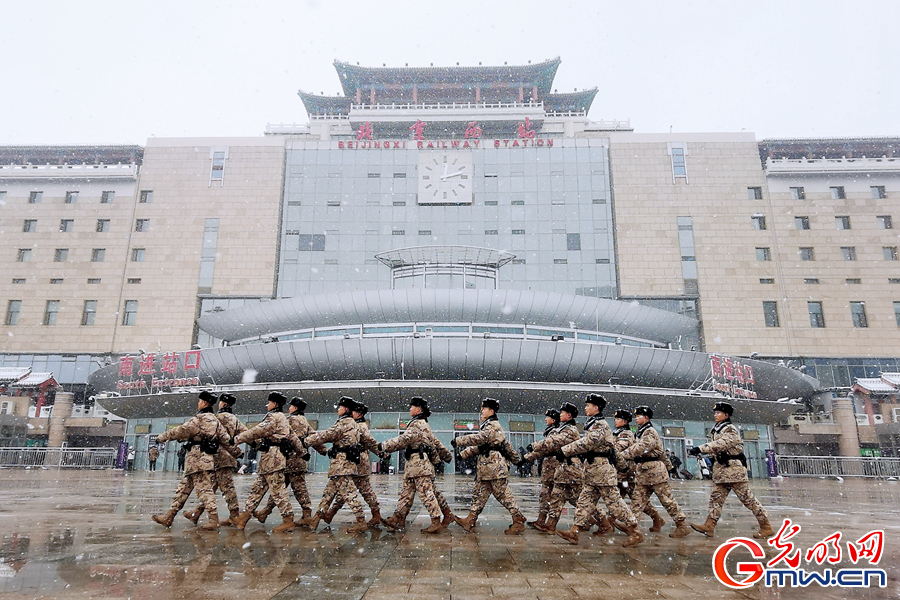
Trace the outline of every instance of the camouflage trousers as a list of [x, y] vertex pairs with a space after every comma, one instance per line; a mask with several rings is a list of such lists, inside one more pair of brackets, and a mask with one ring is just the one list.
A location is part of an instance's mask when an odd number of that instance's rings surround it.
[[507, 478], [490, 480], [480, 480], [476, 481], [470, 511], [477, 516], [482, 512], [490, 496], [493, 495], [501, 504], [505, 508], [514, 516], [520, 514], [516, 501], [509, 487]]
[[[634, 479], [632, 476], [618, 481], [617, 487], [623, 500], [626, 498], [631, 499], [635, 488]], [[652, 519], [657, 520], [661, 518], [658, 512], [652, 504], [648, 501], [642, 512], [652, 518]], [[634, 514], [637, 519], [641, 513]], [[636, 508], [632, 502], [631, 509]]]
[[338, 508], [347, 504], [357, 519], [364, 519], [365, 515], [364, 510], [357, 494], [357, 490], [354, 484], [352, 475], [340, 475], [331, 477], [326, 485], [323, 495], [317, 510], [318, 512], [325, 513], [332, 504], [332, 501], [336, 503]]
[[[377, 497], [372, 487], [370, 477], [366, 475], [364, 476], [350, 476], [355, 487], [359, 492], [365, 502], [373, 513], [378, 512], [380, 513], [380, 506], [378, 502]], [[340, 503], [335, 506], [334, 510], [338, 510], [342, 507], [343, 503]]]
[[742, 504], [749, 509], [754, 516], [759, 520], [764, 518], [768, 519], [767, 513], [750, 489], [748, 482], [741, 482], [737, 483], [715, 483], [710, 496], [709, 509], [709, 518], [717, 522], [721, 516], [721, 511], [730, 491], [733, 491]]
[[553, 480], [545, 482], [542, 482], [541, 488], [539, 494], [539, 513], [545, 515], [549, 513], [550, 507], [550, 500], [554, 484]]
[[[240, 512], [239, 503], [233, 479], [233, 471], [231, 467], [228, 467], [211, 471], [212, 491], [220, 490], [225, 498], [226, 504], [230, 513], [235, 514]], [[202, 503], [198, 507], [201, 513], [205, 510]]]
[[[614, 518], [623, 522], [627, 525], [637, 524], [637, 521], [620, 495], [617, 486], [607, 486], [588, 484], [584, 484], [576, 505], [574, 524], [581, 528], [587, 528], [590, 518], [598, 513], [598, 501], [602, 500], [608, 511]], [[605, 513], [600, 509], [601, 514]]]
[[257, 508], [267, 490], [277, 506], [282, 517], [293, 516], [293, 509], [286, 489], [284, 471], [280, 470], [269, 473], [258, 475], [252, 486], [247, 499], [245, 510], [252, 512]]
[[[285, 472], [284, 478], [286, 487], [290, 488], [302, 509], [311, 509], [311, 501], [305, 480], [305, 473], [301, 472], [289, 473]], [[265, 510], [271, 512], [276, 505], [274, 497], [270, 495]]]
[[417, 477], [405, 477], [399, 494], [397, 506], [395, 510], [395, 514], [405, 519], [409, 513], [413, 503], [414, 498], [417, 493], [432, 519], [441, 518], [443, 513], [435, 494], [434, 481], [433, 476], [427, 476]]
[[577, 506], [577, 501], [582, 489], [582, 482], [576, 483], [554, 483], [550, 496], [550, 502], [548, 516], [551, 519], [559, 519], [563, 506], [567, 502], [573, 506]]
[[176, 512], [180, 511], [188, 499], [192, 491], [196, 490], [196, 493], [201, 504], [208, 514], [216, 514], [217, 510], [217, 506], [213, 489], [213, 471], [197, 471], [190, 474], [184, 475], [177, 488], [170, 509]]
[[642, 514], [650, 504], [650, 498], [651, 494], [655, 493], [660, 502], [674, 521], [683, 521], [686, 517], [674, 499], [668, 482], [663, 482], [652, 485], [647, 485], [639, 484], [635, 485], [631, 506], [631, 512], [636, 515]]

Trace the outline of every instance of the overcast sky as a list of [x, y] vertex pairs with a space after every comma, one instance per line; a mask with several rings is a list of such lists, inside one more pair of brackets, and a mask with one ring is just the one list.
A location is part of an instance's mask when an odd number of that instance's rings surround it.
[[288, 2], [157, 0], [140, 3], [83, 0], [79, 2], [5, 2], [0, 20], [0, 38], [6, 51], [0, 66], [0, 144], [144, 144], [148, 137], [261, 136], [268, 123], [306, 123], [307, 117], [297, 90], [335, 94], [341, 89], [332, 64], [335, 59], [371, 66], [483, 65], [521, 64], [562, 57], [554, 86], [560, 91], [599, 87], [590, 115], [593, 120], [628, 119], [637, 132], [694, 132], [753, 131], [759, 137], [900, 136], [900, 71], [896, 32], [900, 19], [900, 3], [894, 0], [706, 2], [682, 1], [651, 2], [594, 0], [577, 2], [483, 0], [423, 1], [296, 0]]

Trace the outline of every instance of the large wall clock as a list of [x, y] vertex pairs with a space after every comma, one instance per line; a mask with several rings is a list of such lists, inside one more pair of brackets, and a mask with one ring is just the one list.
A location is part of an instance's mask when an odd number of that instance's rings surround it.
[[473, 180], [472, 155], [467, 152], [437, 152], [420, 151], [418, 167], [418, 204], [472, 204], [473, 200], [472, 188]]

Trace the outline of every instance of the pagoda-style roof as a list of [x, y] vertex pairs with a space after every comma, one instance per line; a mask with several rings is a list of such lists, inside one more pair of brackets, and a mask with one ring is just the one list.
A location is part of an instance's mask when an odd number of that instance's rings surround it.
[[351, 99], [343, 96], [323, 96], [299, 91], [298, 94], [301, 98], [307, 111], [311, 115], [345, 115], [349, 114], [351, 103]]
[[595, 86], [594, 88], [568, 93], [556, 93], [546, 94], [543, 98], [544, 106], [546, 113], [577, 112], [588, 112], [595, 97], [599, 90]]

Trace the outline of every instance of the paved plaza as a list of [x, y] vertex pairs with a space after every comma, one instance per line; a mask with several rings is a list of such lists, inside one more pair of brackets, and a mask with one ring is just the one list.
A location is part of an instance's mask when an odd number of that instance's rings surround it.
[[[0, 474], [0, 600], [43, 598], [240, 599], [395, 600], [510, 598], [517, 600], [607, 598], [614, 599], [763, 598], [899, 598], [900, 590], [900, 484], [895, 482], [805, 479], [755, 480], [753, 489], [769, 511], [776, 530], [786, 517], [803, 528], [792, 540], [804, 551], [839, 530], [843, 546], [876, 528], [885, 530], [884, 555], [879, 566], [887, 571], [887, 588], [849, 588], [810, 586], [803, 589], [766, 588], [760, 583], [744, 591], [731, 591], [713, 577], [710, 558], [717, 546], [732, 536], [749, 536], [755, 529], [755, 519], [731, 496], [713, 541], [696, 534], [678, 540], [669, 538], [670, 518], [662, 533], [646, 533], [650, 520], [641, 522], [648, 539], [635, 549], [622, 549], [623, 534], [598, 537], [583, 534], [578, 547], [530, 528], [523, 536], [502, 535], [511, 519], [493, 499], [471, 535], [455, 525], [435, 536], [419, 532], [430, 520], [417, 500], [406, 532], [390, 533], [383, 528], [354, 536], [345, 532], [353, 519], [348, 510], [339, 514], [330, 528], [321, 523], [318, 532], [269, 533], [281, 521], [276, 512], [264, 525], [253, 520], [243, 532], [228, 527], [216, 532], [201, 532], [179, 514], [171, 530], [152, 522], [149, 516], [166, 510], [179, 477], [172, 473], [1, 469]], [[710, 481], [673, 481], [676, 498], [692, 521], [705, 518]], [[437, 480], [455, 511], [465, 516], [472, 481], [469, 477], [446, 475]], [[513, 478], [511, 483], [525, 515], [533, 519], [537, 512], [538, 480]], [[389, 515], [398, 493], [401, 475], [380, 475], [373, 478], [384, 514]], [[327, 480], [322, 473], [308, 476], [315, 505]], [[243, 501], [253, 480], [249, 476], [237, 476], [238, 491]], [[572, 508], [561, 518], [560, 527], [571, 526]], [[852, 567], [845, 550], [842, 563], [831, 568]], [[768, 560], [778, 552], [768, 547]]]

